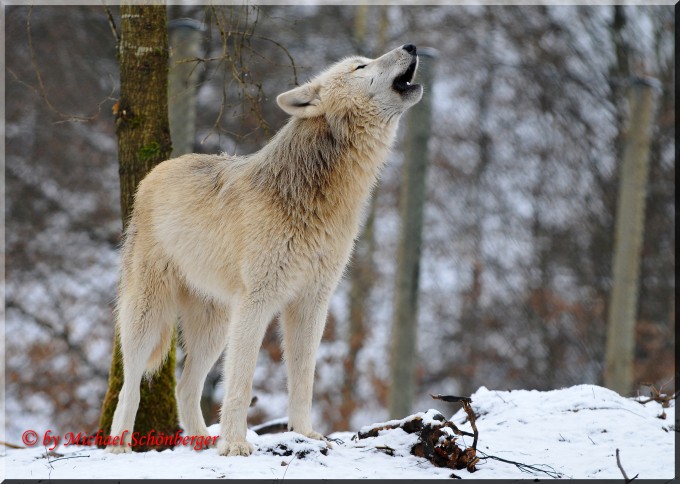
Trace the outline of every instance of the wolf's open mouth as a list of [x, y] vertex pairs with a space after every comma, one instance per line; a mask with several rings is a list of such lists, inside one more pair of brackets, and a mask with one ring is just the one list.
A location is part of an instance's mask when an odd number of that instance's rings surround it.
[[417, 84], [410, 84], [414, 77], [417, 65], [417, 57], [414, 56], [409, 66], [405, 72], [394, 79], [392, 86], [395, 90], [401, 94], [403, 94], [411, 90], [416, 89], [420, 86]]

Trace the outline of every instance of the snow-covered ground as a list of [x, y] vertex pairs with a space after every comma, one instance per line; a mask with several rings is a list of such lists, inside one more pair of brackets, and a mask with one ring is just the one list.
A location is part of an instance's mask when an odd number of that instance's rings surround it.
[[[305, 439], [292, 432], [259, 436], [250, 430], [248, 438], [257, 448], [251, 457], [220, 457], [215, 449], [196, 451], [187, 446], [168, 451], [112, 455], [93, 447], [58, 446], [50, 457], [42, 446], [28, 449], [4, 449], [0, 460], [8, 478], [38, 479], [129, 478], [246, 478], [274, 479], [293, 478], [331, 479], [336, 478], [449, 478], [453, 472], [463, 479], [516, 478], [622, 478], [616, 459], [616, 449], [620, 450], [621, 463], [629, 478], [670, 480], [677, 476], [675, 465], [675, 401], [665, 410], [657, 401], [643, 404], [598, 386], [580, 385], [569, 388], [545, 392], [533, 391], [494, 391], [481, 387], [471, 398], [479, 434], [478, 455], [481, 459], [475, 472], [434, 467], [429, 461], [410, 455], [410, 449], [418, 440], [418, 434], [408, 434], [400, 429], [381, 431], [376, 438], [356, 439], [349, 431], [328, 436], [336, 440], [329, 449], [324, 443]], [[472, 432], [462, 408], [450, 419], [462, 430]], [[492, 456], [534, 467], [526, 468], [484, 456]], [[471, 445], [471, 438], [465, 437], [458, 440], [462, 447]], [[209, 429], [215, 436], [219, 427], [215, 425]]]

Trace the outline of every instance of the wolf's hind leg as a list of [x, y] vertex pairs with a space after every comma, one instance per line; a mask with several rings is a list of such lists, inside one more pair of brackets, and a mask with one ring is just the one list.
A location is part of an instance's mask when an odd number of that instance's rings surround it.
[[176, 390], [180, 419], [186, 435], [198, 435], [207, 436], [208, 432], [200, 405], [200, 401], [205, 380], [208, 373], [226, 346], [226, 342], [228, 326], [228, 312], [227, 308], [213, 301], [203, 299], [183, 289], [179, 299], [180, 305], [182, 344], [187, 355], [182, 375]]

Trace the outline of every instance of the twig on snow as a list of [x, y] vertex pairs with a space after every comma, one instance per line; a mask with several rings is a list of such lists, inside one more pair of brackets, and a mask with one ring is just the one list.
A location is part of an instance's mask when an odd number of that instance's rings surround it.
[[385, 452], [387, 454], [391, 456], [394, 456], [395, 451], [396, 450], [386, 445], [378, 445], [380, 446], [375, 446], [374, 449]]
[[89, 458], [90, 457], [89, 453], [88, 455], [70, 456], [57, 458], [52, 460], [51, 463], [53, 463], [57, 461], [62, 460], [78, 458], [85, 458], [85, 457]]
[[[523, 472], [531, 473], [540, 472], [545, 474], [553, 478], [562, 478], [563, 476], [553, 468], [546, 464], [529, 465], [518, 462], [505, 459], [495, 456], [486, 454], [482, 451], [477, 451], [483, 455], [478, 459], [482, 460], [491, 459], [506, 463], [512, 464], [516, 466], [517, 468]], [[549, 469], [548, 471], [539, 467], [539, 466]]]
[[621, 472], [624, 478], [626, 484], [630, 483], [631, 482], [636, 479], [639, 475], [640, 474], [638, 474], [632, 478], [628, 478], [628, 477], [621, 463], [620, 458], [620, 452], [618, 448], [616, 450], [616, 459], [617, 465]]
[[294, 452], [293, 456], [290, 461], [286, 464], [286, 468], [282, 477], [282, 480], [285, 479], [285, 476], [292, 462], [297, 456], [299, 454], [295, 453]]
[[0, 441], [0, 445], [4, 445], [6, 447], [14, 449], [24, 449], [27, 447], [18, 445], [3, 441]]

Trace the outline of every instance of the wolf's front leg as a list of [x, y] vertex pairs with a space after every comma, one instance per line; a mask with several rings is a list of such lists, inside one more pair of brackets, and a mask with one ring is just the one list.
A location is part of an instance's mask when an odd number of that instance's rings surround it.
[[326, 320], [328, 308], [328, 298], [309, 295], [305, 296], [291, 303], [285, 310], [282, 317], [283, 329], [284, 354], [287, 365], [288, 375], [289, 409], [289, 429], [313, 439], [324, 440], [324, 436], [313, 430], [311, 420], [311, 413], [316, 355], [322, 336]]
[[220, 455], [231, 456], [237, 455], [246, 456], [250, 455], [254, 449], [252, 445], [246, 441], [247, 423], [247, 411], [250, 403], [252, 384], [257, 357], [271, 314], [263, 309], [262, 303], [254, 302], [246, 302], [236, 309], [229, 331], [224, 370], [225, 394], [221, 411], [220, 424], [220, 438], [218, 449]]

